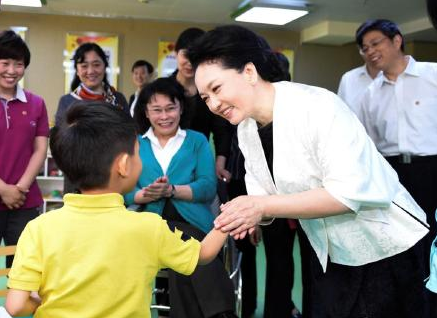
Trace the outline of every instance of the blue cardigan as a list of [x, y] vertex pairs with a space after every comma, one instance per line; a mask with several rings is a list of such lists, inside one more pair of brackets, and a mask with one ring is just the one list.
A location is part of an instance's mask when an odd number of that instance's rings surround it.
[[[180, 148], [172, 158], [167, 170], [167, 174], [170, 184], [179, 185], [188, 185], [192, 188], [193, 197], [192, 201], [187, 201], [176, 199], [171, 199], [172, 203], [185, 220], [206, 233], [211, 230], [214, 217], [210, 210], [210, 205], [216, 195], [217, 185], [213, 155], [205, 136], [200, 133], [190, 130], [186, 130], [186, 136], [184, 141]], [[134, 197], [136, 192], [152, 183], [159, 177], [164, 175], [162, 169], [153, 153], [150, 140], [146, 137], [138, 136], [139, 151], [143, 166], [141, 174], [134, 190], [124, 195], [126, 204], [134, 204]], [[161, 215], [165, 204], [165, 199], [161, 199], [147, 204], [146, 210], [150, 212], [155, 212]]]

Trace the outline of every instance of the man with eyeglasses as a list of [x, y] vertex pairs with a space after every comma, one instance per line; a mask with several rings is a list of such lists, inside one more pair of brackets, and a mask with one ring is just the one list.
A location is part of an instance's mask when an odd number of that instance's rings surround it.
[[339, 86], [337, 93], [350, 108], [353, 112], [357, 114], [360, 102], [367, 88], [372, 82], [375, 77], [380, 73], [380, 69], [373, 64], [361, 50], [359, 52], [365, 63], [365, 64], [359, 67], [353, 69], [343, 74]]
[[[399, 175], [399, 179], [426, 213], [430, 231], [423, 242], [424, 260], [427, 273], [429, 262], [429, 249], [433, 239], [436, 235], [436, 223], [434, 216], [437, 206], [437, 198], [435, 194], [437, 184], [437, 63], [416, 62], [412, 56], [404, 55], [404, 39], [397, 25], [390, 20], [369, 20], [362, 24], [356, 32], [356, 40], [362, 52], [370, 62], [382, 70], [383, 74], [375, 79], [365, 92], [358, 111], [360, 119], [378, 149]], [[430, 306], [437, 308], [436, 302]], [[436, 317], [434, 312], [431, 317]]]

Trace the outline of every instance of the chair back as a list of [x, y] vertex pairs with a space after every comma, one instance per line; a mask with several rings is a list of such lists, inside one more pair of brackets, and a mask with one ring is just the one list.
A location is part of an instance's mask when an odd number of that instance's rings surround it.
[[[9, 256], [14, 255], [16, 250], [16, 246], [15, 245], [13, 246], [1, 246], [0, 249], [0, 256]], [[0, 277], [6, 277], [8, 274], [10, 270], [10, 268], [0, 268]], [[6, 287], [2, 289], [0, 289], [0, 297], [5, 297], [7, 293], [7, 289]]]

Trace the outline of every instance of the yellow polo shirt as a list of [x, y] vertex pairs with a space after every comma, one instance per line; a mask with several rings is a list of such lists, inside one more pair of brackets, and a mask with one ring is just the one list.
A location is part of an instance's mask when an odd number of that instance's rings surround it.
[[150, 317], [150, 305], [153, 281], [160, 268], [170, 268], [183, 274], [189, 275], [193, 272], [198, 262], [200, 243], [176, 229], [171, 230], [165, 221], [155, 213], [139, 213], [127, 211], [124, 206], [123, 196], [116, 194], [90, 195], [68, 194], [64, 196], [64, 207], [44, 214], [28, 223], [19, 240], [13, 265], [9, 275], [8, 287], [19, 290], [38, 291], [42, 299], [42, 303], [35, 313], [34, 318], [92, 317], [99, 318]]

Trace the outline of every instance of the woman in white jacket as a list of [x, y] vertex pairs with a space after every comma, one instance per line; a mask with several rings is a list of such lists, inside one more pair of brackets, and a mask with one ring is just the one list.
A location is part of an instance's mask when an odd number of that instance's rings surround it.
[[424, 294], [424, 259], [418, 246], [422, 237], [428, 232], [424, 213], [398, 180], [397, 174], [379, 153], [356, 117], [336, 95], [324, 89], [288, 82], [274, 82], [279, 69], [273, 53], [264, 40], [251, 31], [239, 26], [222, 26], [206, 33], [188, 52], [188, 57], [196, 70], [195, 81], [200, 94], [212, 112], [223, 117], [233, 124], [239, 124], [238, 135], [241, 150], [245, 158], [247, 196], [240, 196], [222, 206], [222, 214], [215, 220], [215, 226], [231, 233], [236, 238], [242, 238], [256, 226], [276, 217], [298, 218], [314, 250], [311, 270], [311, 305], [304, 317], [427, 317], [428, 311]]

